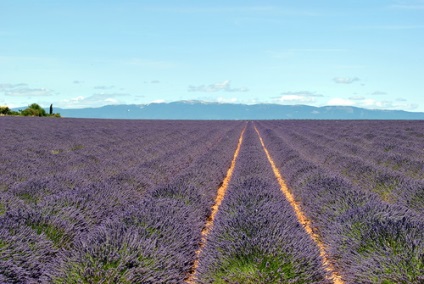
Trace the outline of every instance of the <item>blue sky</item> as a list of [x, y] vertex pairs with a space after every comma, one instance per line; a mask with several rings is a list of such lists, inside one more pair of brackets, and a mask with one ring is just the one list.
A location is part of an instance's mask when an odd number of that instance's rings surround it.
[[23, 106], [35, 102], [47, 107], [52, 103], [56, 106], [66, 108], [97, 107], [110, 104], [144, 104], [161, 101], [198, 100], [218, 102], [300, 104], [319, 106], [328, 105], [345, 105], [381, 109], [399, 109], [424, 112], [424, 0], [412, 0], [276, 1], [130, 1], [86, 0], [60, 1], [0, 0], [0, 104], [12, 107]]

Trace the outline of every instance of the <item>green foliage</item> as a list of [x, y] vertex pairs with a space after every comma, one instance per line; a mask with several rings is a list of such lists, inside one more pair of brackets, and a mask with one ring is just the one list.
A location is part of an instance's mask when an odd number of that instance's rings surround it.
[[39, 198], [36, 196], [30, 193], [24, 192], [22, 192], [17, 194], [18, 197], [23, 200], [27, 203], [32, 203], [36, 204], [37, 203]]
[[81, 144], [76, 144], [72, 146], [70, 150], [73, 151], [80, 150], [85, 148], [85, 146]]
[[387, 202], [394, 203], [396, 198], [396, 196], [393, 196], [392, 193], [393, 191], [398, 185], [396, 181], [384, 181], [386, 182], [381, 182], [376, 184], [372, 190], [376, 193], [381, 196], [382, 200], [386, 201]]
[[380, 283], [383, 284], [395, 284], [395, 282], [390, 280], [384, 280]]
[[95, 262], [95, 268], [91, 273], [87, 271], [83, 264], [75, 262], [69, 265], [69, 267], [64, 276], [58, 277], [53, 277], [53, 283], [73, 283], [77, 284], [82, 283], [86, 284], [95, 283], [103, 283], [107, 284], [118, 283], [128, 284], [132, 282], [126, 279], [125, 274], [127, 270], [126, 268], [120, 268], [118, 262], [108, 263], [110, 262], [103, 262], [93, 259], [92, 258], [93, 265]]
[[54, 155], [60, 154], [62, 151], [63, 150], [51, 150], [50, 153]]
[[259, 254], [253, 254], [249, 255], [238, 255], [228, 260], [223, 263], [220, 270], [214, 273], [212, 277], [214, 279], [213, 283], [287, 283], [291, 283], [290, 280], [296, 283], [305, 283], [297, 274], [292, 264], [288, 258], [284, 256], [270, 256]]
[[[409, 235], [405, 233], [405, 224], [400, 220], [395, 221], [391, 220], [369, 222], [357, 221], [353, 222], [346, 233], [347, 239], [342, 243], [342, 248], [347, 251], [354, 251], [357, 256], [357, 260], [366, 262], [370, 265], [378, 259], [378, 266], [375, 266], [372, 277], [368, 276], [368, 283], [372, 283], [379, 284], [383, 283], [387, 284], [396, 283], [419, 283], [424, 267], [423, 251], [418, 243], [420, 232], [412, 227], [407, 229], [411, 231]], [[364, 283], [364, 278], [358, 279], [352, 283]], [[396, 262], [391, 260], [396, 258]], [[417, 241], [417, 245], [413, 244]]]
[[35, 103], [33, 103], [27, 108], [21, 111], [21, 114], [24, 116], [39, 116], [39, 117], [43, 116], [47, 116], [46, 112], [42, 107]]
[[35, 224], [30, 224], [31, 228], [35, 230], [37, 234], [43, 234], [49, 239], [53, 242], [56, 247], [61, 247], [65, 246], [68, 241], [69, 241], [63, 229], [57, 227], [51, 224], [43, 223], [33, 223]]
[[4, 115], [25, 116], [30, 116], [47, 117], [45, 116], [54, 117], [60, 117], [62, 116], [58, 113], [52, 113], [52, 109], [51, 108], [51, 113], [49, 114], [39, 105], [35, 103], [29, 105], [26, 109], [22, 110], [16, 111], [11, 110], [9, 107], [5, 106], [0, 106], [0, 115]]
[[6, 211], [6, 206], [2, 203], [0, 203], [0, 216], [2, 216]]
[[5, 115], [10, 115], [11, 111], [9, 108], [10, 107], [4, 106], [0, 106], [0, 114]]
[[0, 251], [8, 245], [7, 242], [4, 241], [0, 239]]
[[85, 254], [83, 262], [71, 262], [67, 263], [66, 268], [63, 275], [56, 276], [52, 279], [54, 283], [73, 283], [78, 284], [82, 283], [86, 284], [97, 283], [112, 284], [116, 283], [129, 284], [134, 282], [128, 279], [129, 277], [129, 270], [135, 267], [148, 267], [154, 264], [154, 260], [150, 258], [138, 255], [136, 263], [128, 262], [128, 258], [129, 250], [120, 251], [114, 256], [110, 256], [104, 257], [94, 256], [89, 253]]

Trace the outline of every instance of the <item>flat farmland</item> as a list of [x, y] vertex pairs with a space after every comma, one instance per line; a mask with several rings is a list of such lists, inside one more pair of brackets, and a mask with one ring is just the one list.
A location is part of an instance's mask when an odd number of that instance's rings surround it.
[[0, 117], [0, 283], [385, 283], [424, 283], [424, 123], [420, 121], [165, 121], [66, 119]]

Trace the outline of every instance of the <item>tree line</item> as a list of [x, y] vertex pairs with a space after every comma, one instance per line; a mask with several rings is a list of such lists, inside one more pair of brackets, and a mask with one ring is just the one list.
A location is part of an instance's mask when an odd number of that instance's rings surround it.
[[30, 105], [26, 108], [27, 109], [15, 111], [6, 106], [0, 106], [0, 115], [4, 115], [25, 116], [29, 116], [48, 117], [46, 116], [55, 117], [60, 117], [60, 113], [53, 113], [53, 106], [51, 103], [49, 113], [48, 113], [39, 105], [35, 103], [34, 103]]

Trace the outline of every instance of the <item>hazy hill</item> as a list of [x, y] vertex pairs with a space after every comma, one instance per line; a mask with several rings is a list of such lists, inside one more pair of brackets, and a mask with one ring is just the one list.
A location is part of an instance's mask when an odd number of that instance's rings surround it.
[[344, 106], [334, 106], [316, 107], [300, 105], [256, 104], [257, 105], [210, 103], [198, 101], [179, 101], [170, 103], [155, 103], [144, 105], [112, 105], [95, 108], [71, 109], [65, 109], [55, 108], [54, 111], [59, 113], [64, 117], [93, 118], [136, 119], [206, 119], [215, 120], [219, 119], [232, 120], [249, 120], [272, 119], [401, 119], [420, 120], [424, 119], [424, 113], [420, 113], [392, 110], [372, 110], [354, 107]]

